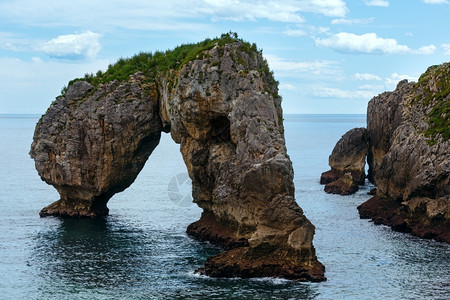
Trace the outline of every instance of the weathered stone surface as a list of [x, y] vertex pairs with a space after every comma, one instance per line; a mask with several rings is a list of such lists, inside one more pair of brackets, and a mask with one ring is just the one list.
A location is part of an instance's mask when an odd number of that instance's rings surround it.
[[329, 158], [329, 164], [332, 169], [333, 170], [343, 174], [350, 172], [354, 180], [359, 184], [364, 184], [365, 177], [365, 162], [368, 151], [368, 143], [369, 141], [367, 129], [363, 128], [354, 128], [345, 133], [335, 146]]
[[368, 146], [369, 140], [367, 130], [364, 128], [354, 128], [343, 135], [339, 141], [336, 144], [329, 158], [329, 164], [332, 169], [321, 174], [320, 184], [328, 184], [325, 187], [325, 192], [329, 193], [346, 195], [354, 193], [358, 190], [358, 184], [363, 185], [366, 177], [365, 172], [365, 162], [368, 151]]
[[450, 210], [448, 209], [450, 201], [449, 196], [443, 197], [436, 199], [416, 197], [406, 202], [401, 203], [391, 198], [382, 197], [378, 196], [374, 196], [359, 206], [358, 207], [361, 218], [371, 218], [375, 224], [382, 224], [390, 226], [397, 231], [409, 233], [422, 238], [431, 239], [441, 242], [450, 243]]
[[[401, 116], [396, 115], [394, 119], [399, 119], [388, 124], [372, 122], [369, 132], [371, 140], [371, 152], [380, 154], [386, 152], [382, 157], [373, 154], [373, 160], [369, 160], [372, 172], [372, 177], [378, 188], [375, 197], [359, 207], [361, 217], [369, 217], [380, 223], [391, 225], [394, 229], [408, 232], [421, 237], [450, 242], [449, 234], [450, 230], [450, 185], [449, 181], [450, 167], [450, 140], [446, 139], [441, 135], [429, 137], [424, 134], [430, 127], [429, 115], [435, 109], [442, 107], [447, 107], [439, 117], [448, 124], [448, 107], [450, 107], [450, 96], [447, 87], [450, 81], [450, 64], [445, 64], [440, 66], [429, 69], [416, 84], [401, 82], [393, 93], [385, 93], [373, 99], [369, 104], [368, 116], [372, 115], [371, 120], [380, 119], [387, 104], [390, 103], [394, 112], [402, 111]], [[380, 133], [383, 129], [376, 126], [384, 126], [391, 129], [383, 140]], [[381, 147], [374, 143], [381, 141]]]
[[[399, 82], [395, 91], [383, 93], [373, 98], [368, 104], [367, 123], [369, 142], [368, 160], [369, 168], [368, 179], [377, 185], [377, 189], [370, 192], [373, 197], [358, 207], [361, 218], [371, 218], [377, 224], [391, 225], [393, 229], [410, 233], [425, 238], [433, 238], [439, 241], [450, 242], [450, 203], [449, 199], [450, 189], [449, 177], [450, 171], [449, 109], [450, 105], [450, 63], [431, 67], [421, 77], [418, 83], [409, 83], [405, 80]], [[333, 169], [322, 174], [321, 183], [328, 183], [325, 189], [329, 192], [340, 191], [344, 185], [340, 180], [329, 183], [339, 177], [339, 171]], [[337, 155], [338, 160], [346, 155], [344, 150]], [[357, 159], [361, 159], [360, 155], [356, 155]]]
[[[248, 50], [240, 41], [222, 46], [216, 45], [182, 66], [159, 74], [153, 81], [138, 72], [126, 82], [101, 83], [94, 88], [82, 81], [72, 84], [65, 95], [57, 99], [37, 125], [31, 152], [40, 176], [60, 192], [61, 200], [44, 209], [40, 215], [94, 216], [107, 214], [106, 202], [115, 193], [121, 191], [131, 184], [158, 141], [161, 130], [170, 130], [172, 138], [179, 144], [192, 184], [194, 202], [204, 210], [201, 219], [188, 227], [188, 233], [197, 238], [208, 241], [230, 250], [208, 259], [204, 272], [211, 276], [232, 276], [249, 277], [270, 276], [301, 280], [325, 281], [323, 266], [317, 260], [313, 243], [314, 227], [304, 215], [294, 198], [293, 171], [291, 162], [286, 152], [282, 122], [281, 99], [278, 95], [277, 85], [260, 53]], [[234, 269], [231, 273], [217, 270]]]
[[409, 95], [415, 83], [410, 83], [406, 80], [402, 80], [398, 84], [396, 89], [392, 92], [385, 92], [375, 97], [369, 101], [367, 111], [367, 128], [370, 139], [369, 150], [367, 160], [369, 167], [368, 174], [368, 178], [371, 182], [376, 184], [375, 175], [378, 170], [383, 158], [390, 148], [394, 132], [398, 126], [402, 123], [403, 103]]
[[[236, 277], [248, 278], [257, 277], [280, 277], [281, 273], [283, 278], [301, 281], [309, 281], [316, 282], [323, 281], [324, 268], [322, 264], [315, 262], [311, 265], [306, 267], [300, 263], [304, 257], [295, 254], [293, 255], [284, 251], [273, 250], [269, 245], [263, 245], [250, 253], [243, 248], [237, 248], [221, 254], [217, 256], [208, 258], [204, 269], [198, 271], [201, 273], [213, 277], [227, 277], [225, 278]], [[293, 260], [285, 260], [286, 256], [297, 258]], [[283, 264], [279, 264], [280, 261], [287, 261]], [[240, 259], [245, 256], [245, 260]]]
[[352, 173], [347, 173], [343, 176], [342, 176], [336, 180], [329, 183], [325, 185], [324, 191], [327, 193], [345, 195], [349, 195], [355, 193], [359, 189], [358, 185], [354, 180], [351, 174]]
[[337, 180], [342, 176], [342, 174], [333, 170], [328, 170], [330, 171], [323, 172], [321, 175], [320, 180], [320, 184], [327, 184]]
[[66, 216], [93, 216], [108, 214], [107, 201], [116, 193], [122, 191], [132, 184], [151, 153], [159, 142], [161, 127], [158, 99], [146, 92], [145, 76], [137, 74], [125, 82], [111, 82], [101, 86], [92, 93], [95, 87], [84, 81], [79, 81], [69, 86], [66, 95], [57, 98], [37, 124], [30, 153], [35, 162], [36, 168], [42, 179], [56, 188], [61, 198], [41, 211], [41, 216], [51, 215]]
[[[200, 239], [206, 239], [228, 249], [243, 245], [238, 252], [226, 252], [220, 255], [221, 262], [231, 260], [225, 264], [240, 265], [253, 265], [247, 257], [254, 249], [266, 244], [281, 251], [291, 251], [286, 258], [279, 257], [273, 264], [286, 269], [288, 261], [298, 256], [304, 268], [316, 260], [312, 244], [314, 227], [304, 216], [294, 199], [293, 170], [286, 151], [281, 120], [281, 105], [275, 85], [270, 85], [270, 79], [256, 70], [264, 68], [262, 57], [239, 52], [239, 45], [226, 45], [223, 49], [213, 48], [208, 54], [210, 65], [199, 59], [188, 64], [179, 72], [180, 80], [175, 90], [163, 92], [163, 121], [170, 122], [172, 138], [181, 144], [181, 151], [192, 181], [194, 202], [203, 209], [202, 219], [188, 227], [188, 233]], [[224, 276], [211, 269], [216, 258], [211, 258], [205, 266], [205, 273], [211, 276]], [[286, 277], [284, 273], [269, 273], [263, 272], [259, 275]], [[241, 62], [237, 63], [231, 58], [241, 56]], [[189, 79], [202, 77], [202, 81]], [[240, 275], [246, 276], [243, 270]]]

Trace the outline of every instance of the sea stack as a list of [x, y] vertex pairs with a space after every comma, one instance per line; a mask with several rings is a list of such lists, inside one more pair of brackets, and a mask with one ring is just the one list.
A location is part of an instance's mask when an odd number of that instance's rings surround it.
[[107, 202], [116, 193], [122, 191], [132, 184], [150, 154], [158, 144], [161, 132], [169, 132], [175, 142], [179, 144], [192, 184], [193, 201], [203, 209], [202, 217], [187, 228], [188, 235], [220, 246], [227, 251], [209, 258], [201, 272], [209, 276], [220, 277], [278, 277], [304, 281], [325, 281], [323, 266], [317, 259], [313, 245], [314, 227], [304, 215], [294, 198], [293, 169], [285, 145], [281, 102], [276, 81], [260, 51], [255, 46], [242, 41], [232, 34], [225, 34], [220, 38], [183, 46], [164, 53], [140, 54], [128, 60], [121, 60], [105, 72], [72, 81], [63, 95], [57, 98], [37, 125], [31, 150], [39, 174], [43, 180], [57, 189], [61, 199], [41, 210], [41, 216], [95, 217], [108, 214]]
[[329, 157], [329, 164], [332, 169], [321, 174], [320, 184], [326, 184], [325, 188], [325, 192], [329, 193], [347, 195], [355, 193], [358, 189], [358, 184], [363, 185], [366, 177], [365, 170], [365, 162], [368, 151], [369, 142], [368, 133], [365, 128], [354, 128], [343, 135], [341, 139], [338, 141]]
[[358, 207], [361, 218], [370, 218], [377, 224], [388, 224], [395, 230], [412, 233], [417, 236], [450, 243], [450, 139], [450, 62], [441, 65], [430, 67], [419, 79], [417, 83], [409, 83], [405, 80], [401, 81], [393, 92], [385, 92], [375, 97], [369, 102], [367, 114], [367, 128], [369, 140], [368, 149], [369, 180], [377, 186], [376, 195]]

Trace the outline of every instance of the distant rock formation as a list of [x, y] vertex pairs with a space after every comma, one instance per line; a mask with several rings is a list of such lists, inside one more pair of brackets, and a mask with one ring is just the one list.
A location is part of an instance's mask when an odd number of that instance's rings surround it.
[[320, 184], [326, 184], [325, 188], [325, 192], [329, 193], [347, 195], [354, 193], [358, 190], [358, 184], [363, 185], [366, 177], [365, 170], [365, 162], [368, 151], [369, 141], [367, 129], [363, 128], [354, 128], [343, 135], [341, 139], [338, 141], [329, 157], [329, 164], [332, 169], [321, 174]]
[[417, 83], [409, 83], [405, 80], [400, 82], [395, 91], [381, 94], [370, 101], [368, 106], [367, 125], [369, 140], [368, 157], [369, 171], [368, 178], [378, 187], [374, 196], [358, 207], [361, 218], [370, 218], [377, 224], [386, 224], [399, 231], [408, 232], [420, 237], [433, 239], [450, 243], [450, 139], [450, 62], [445, 64], [431, 67], [422, 75]]
[[[304, 281], [325, 281], [323, 265], [317, 260], [312, 242], [315, 228], [304, 215], [294, 198], [293, 172], [292, 164], [286, 151], [283, 129], [281, 103], [276, 82], [260, 52], [254, 46], [225, 34], [221, 39], [210, 40], [194, 45], [185, 45], [164, 53], [146, 57], [142, 54], [127, 61], [120, 61], [103, 74], [70, 83], [65, 94], [57, 98], [37, 125], [30, 154], [35, 160], [38, 172], [42, 179], [56, 188], [62, 198], [43, 209], [41, 215], [88, 217], [108, 214], [107, 202], [114, 194], [127, 188], [134, 180], [158, 142], [162, 131], [170, 132], [174, 142], [179, 143], [192, 183], [194, 202], [204, 210], [200, 219], [186, 229], [189, 235], [220, 246], [227, 251], [209, 258], [200, 272], [213, 277], [280, 277]], [[123, 73], [130, 64], [145, 65], [124, 78]], [[113, 75], [121, 78], [112, 80]]]

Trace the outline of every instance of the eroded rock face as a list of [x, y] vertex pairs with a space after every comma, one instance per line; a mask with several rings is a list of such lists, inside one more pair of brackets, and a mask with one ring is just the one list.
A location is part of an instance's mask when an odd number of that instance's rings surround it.
[[325, 185], [324, 191], [327, 193], [345, 195], [349, 195], [355, 193], [359, 189], [358, 185], [354, 179], [353, 178], [351, 173], [347, 173], [335, 180]]
[[57, 189], [61, 199], [41, 210], [40, 215], [71, 216], [93, 216], [108, 214], [107, 201], [116, 193], [122, 191], [132, 184], [154, 148], [158, 145], [161, 132], [161, 122], [159, 118], [159, 106], [157, 97], [147, 91], [148, 86], [144, 82], [146, 78], [141, 74], [136, 74], [126, 82], [112, 82], [101, 86], [94, 91], [94, 87], [85, 81], [79, 81], [70, 86], [65, 96], [58, 97], [37, 124], [30, 154], [34, 158], [37, 171], [43, 180]]
[[[390, 225], [393, 229], [406, 232], [425, 238], [431, 238], [450, 243], [450, 185], [449, 181], [450, 167], [449, 113], [450, 101], [450, 63], [431, 67], [421, 77], [418, 83], [409, 83], [405, 80], [400, 82], [395, 91], [381, 94], [369, 101], [367, 116], [367, 126], [369, 141], [368, 161], [369, 167], [369, 178], [377, 187], [374, 197], [358, 207], [361, 218], [372, 218], [376, 224]], [[329, 180], [339, 176], [332, 170], [323, 174], [324, 178]], [[345, 160], [345, 152], [338, 155]]]
[[368, 174], [368, 179], [373, 183], [377, 184], [375, 177], [383, 158], [388, 151], [391, 145], [394, 132], [402, 122], [403, 104], [411, 92], [414, 85], [413, 81], [409, 84], [407, 80], [401, 80], [398, 84], [396, 89], [392, 92], [385, 92], [375, 97], [369, 101], [367, 111], [367, 128], [370, 139], [369, 150], [367, 159], [369, 167]]
[[358, 190], [358, 184], [363, 185], [366, 177], [365, 170], [365, 163], [368, 152], [369, 142], [368, 131], [364, 128], [354, 128], [345, 133], [336, 144], [329, 158], [329, 164], [332, 169], [321, 174], [320, 184], [326, 184], [325, 188], [325, 192], [329, 193], [346, 195], [354, 193]]
[[[448, 122], [448, 107], [450, 107], [450, 95], [447, 87], [450, 81], [450, 63], [429, 69], [416, 84], [401, 82], [392, 94], [382, 94], [371, 105], [372, 120], [378, 118], [382, 114], [381, 110], [396, 96], [399, 108], [393, 110], [402, 111], [400, 124], [393, 125], [388, 142], [389, 146], [384, 156], [374, 159], [372, 167], [374, 181], [377, 185], [377, 192], [374, 198], [363, 204], [359, 208], [362, 217], [370, 217], [380, 223], [390, 225], [395, 229], [412, 233], [418, 236], [426, 238], [432, 238], [450, 243], [450, 185], [449, 181], [450, 167], [450, 140], [444, 138], [443, 134], [430, 136], [426, 134], [430, 127], [430, 115], [435, 109], [445, 108], [438, 115], [442, 122]], [[372, 135], [377, 136], [382, 129], [378, 128], [372, 124], [369, 130], [371, 137], [371, 143], [381, 140], [378, 138], [372, 140]], [[375, 153], [382, 153], [382, 148], [375, 144], [371, 146]], [[391, 208], [383, 211], [383, 207]]]
[[[260, 276], [288, 276], [292, 270], [286, 266], [287, 260], [282, 254], [290, 251], [289, 260], [294, 259], [296, 267], [302, 269], [304, 274], [314, 271], [314, 275], [305, 278], [299, 272], [298, 279], [319, 280], [324, 279], [316, 269], [324, 270], [316, 261], [312, 243], [314, 227], [304, 216], [294, 199], [293, 170], [285, 148], [280, 99], [277, 95], [276, 85], [270, 85], [270, 79], [256, 70], [262, 69], [264, 63], [261, 57], [239, 52], [239, 45], [227, 45], [222, 49], [217, 47], [208, 52], [209, 65], [201, 60], [193, 61], [180, 70], [177, 88], [163, 93], [163, 122], [171, 123], [171, 134], [175, 141], [181, 144], [181, 151], [192, 180], [194, 202], [203, 209], [202, 218], [188, 227], [188, 233], [198, 238], [209, 240], [228, 249], [240, 246], [239, 251], [228, 251], [217, 257], [210, 258], [205, 266], [204, 273], [211, 276], [226, 277], [240, 275], [246, 277], [248, 269], [259, 268], [261, 255], [272, 258], [273, 264], [281, 267], [259, 273]], [[264, 254], [253, 254], [265, 245], [269, 248]], [[237, 272], [219, 271], [228, 269], [232, 265], [239, 266]], [[217, 267], [218, 261], [225, 262], [225, 266]], [[231, 58], [241, 56], [240, 63]], [[194, 81], [189, 78], [203, 78]]]
[[313, 245], [314, 227], [304, 215], [294, 198], [293, 171], [291, 162], [286, 152], [283, 130], [281, 105], [276, 83], [260, 53], [256, 51], [244, 51], [241, 41], [221, 46], [217, 45], [183, 66], [158, 75], [153, 83], [141, 74], [132, 75], [128, 82], [101, 84], [95, 88], [82, 80], [70, 86], [65, 96], [58, 98], [37, 125], [31, 152], [40, 176], [60, 192], [62, 199], [42, 210], [41, 215], [93, 216], [107, 214], [106, 203], [111, 196], [129, 186], [158, 142], [161, 130], [169, 128], [174, 141], [180, 144], [182, 154], [192, 181], [194, 202], [204, 210], [201, 219], [188, 227], [188, 234], [230, 250], [208, 259], [203, 271], [206, 275], [220, 277], [253, 277], [270, 276], [301, 280], [324, 281], [324, 267], [317, 259]]

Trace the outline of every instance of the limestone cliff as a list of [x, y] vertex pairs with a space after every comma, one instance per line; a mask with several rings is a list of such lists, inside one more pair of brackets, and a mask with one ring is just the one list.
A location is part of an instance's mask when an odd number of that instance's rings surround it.
[[450, 243], [450, 185], [449, 181], [450, 169], [450, 62], [442, 65], [430, 67], [420, 78], [417, 83], [409, 83], [405, 80], [400, 82], [395, 91], [381, 94], [369, 101], [367, 116], [367, 127], [369, 139], [368, 151], [369, 179], [378, 186], [374, 197], [358, 207], [362, 218], [372, 218], [375, 223], [391, 225], [393, 229], [406, 232], [425, 238], [431, 238]]
[[149, 55], [141, 54], [127, 61], [122, 60], [104, 72], [71, 82], [65, 93], [56, 100], [37, 124], [31, 151], [40, 177], [59, 191], [61, 199], [42, 210], [41, 215], [74, 216], [94, 216], [108, 214], [106, 203], [112, 195], [125, 189], [133, 182], [146, 160], [158, 143], [161, 131], [170, 131], [173, 140], [179, 144], [192, 184], [194, 202], [203, 209], [201, 219], [188, 227], [187, 233], [201, 240], [207, 240], [228, 250], [208, 260], [201, 272], [214, 277], [251, 277], [272, 276], [299, 280], [320, 281], [325, 279], [323, 265], [317, 261], [313, 244], [314, 227], [304, 215], [294, 198], [293, 169], [286, 151], [283, 130], [281, 104], [276, 82], [260, 52], [255, 47], [229, 34], [218, 39], [210, 40], [194, 45], [183, 45], [171, 51]]
[[[450, 142], [449, 138], [450, 124], [450, 63], [438, 66], [430, 67], [420, 78], [417, 84], [401, 82], [393, 93], [382, 94], [370, 101], [368, 112], [368, 129], [371, 140], [369, 166], [370, 177], [377, 186], [377, 195], [359, 207], [361, 216], [372, 218], [375, 222], [390, 225], [397, 230], [408, 232], [421, 237], [430, 238], [450, 243]], [[388, 105], [392, 106], [391, 119], [387, 120], [383, 109]]]
[[371, 182], [375, 182], [375, 175], [380, 165], [383, 158], [389, 150], [395, 130], [402, 122], [403, 103], [406, 101], [415, 83], [408, 83], [407, 80], [401, 80], [398, 84], [395, 90], [391, 92], [385, 92], [375, 97], [369, 101], [367, 111], [367, 127], [370, 137], [369, 151], [367, 157], [369, 168], [368, 177]]

